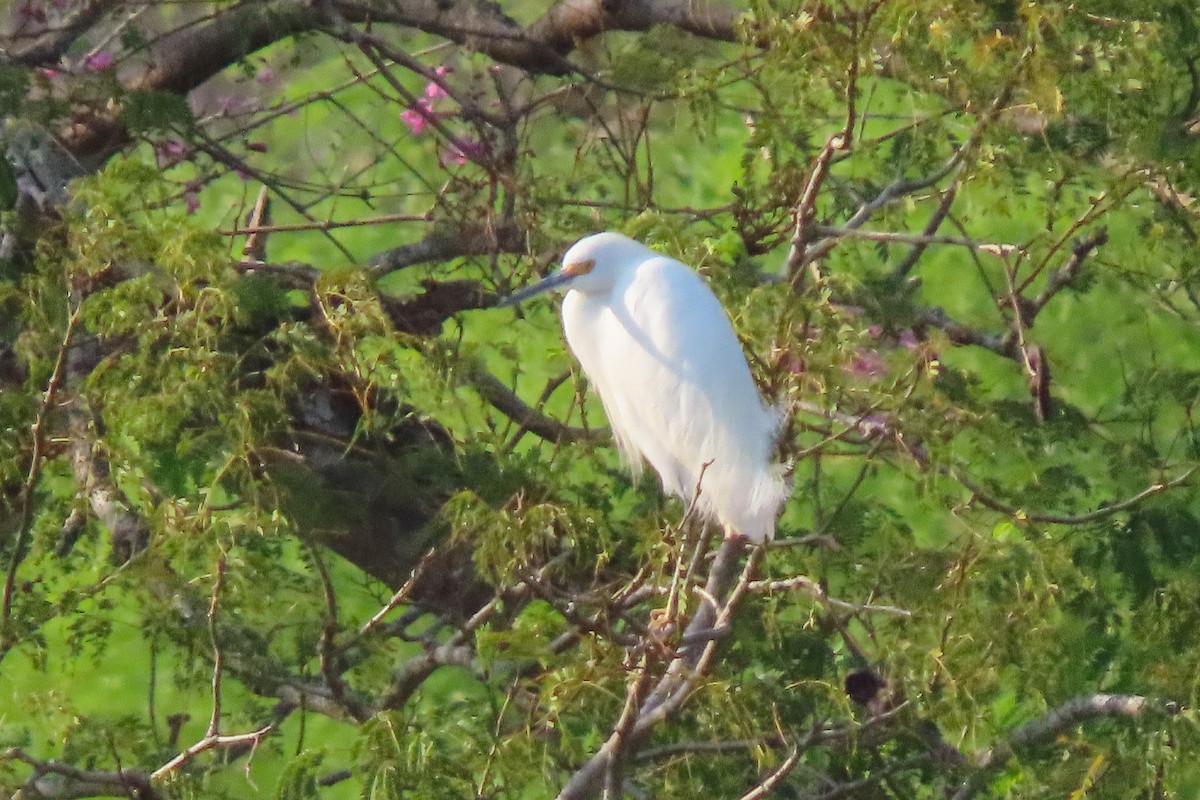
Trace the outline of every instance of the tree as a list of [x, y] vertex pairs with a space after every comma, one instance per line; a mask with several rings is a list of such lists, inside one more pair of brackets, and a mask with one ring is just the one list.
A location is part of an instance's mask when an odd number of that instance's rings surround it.
[[[565, 0], [556, 4], [274, 0], [180, 4], [147, 0], [22, 0], [9, 10], [0, 63], [8, 168], [3, 170], [0, 513], [5, 572], [0, 630], [0, 781], [14, 796], [559, 797], [1144, 796], [1194, 795], [1200, 584], [1193, 409], [1200, 395], [1200, 305], [1195, 265], [1200, 14], [1186, 2], [850, 0], [840, 3]], [[552, 303], [491, 311], [495, 299], [547, 269], [575, 237], [616, 227], [700, 268], [728, 307], [762, 385], [787, 413], [780, 446], [795, 485], [774, 547], [752, 551], [721, 539], [618, 465], [600, 411], [562, 346]]]

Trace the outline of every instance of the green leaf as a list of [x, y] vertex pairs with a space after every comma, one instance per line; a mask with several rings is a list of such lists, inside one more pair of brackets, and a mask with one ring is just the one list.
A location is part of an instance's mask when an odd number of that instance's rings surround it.
[[14, 115], [19, 112], [29, 88], [29, 78], [26, 71], [18, 66], [0, 66], [0, 115]]
[[131, 130], [137, 132], [146, 132], [167, 131], [179, 128], [190, 128], [193, 122], [193, 117], [184, 97], [174, 93], [155, 91], [139, 91], [131, 94], [126, 98], [121, 118]]
[[18, 187], [11, 164], [5, 159], [0, 159], [0, 210], [9, 210], [15, 206], [18, 196]]

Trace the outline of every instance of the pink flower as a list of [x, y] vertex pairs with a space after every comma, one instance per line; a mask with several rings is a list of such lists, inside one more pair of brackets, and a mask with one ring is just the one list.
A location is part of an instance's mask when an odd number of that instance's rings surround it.
[[843, 367], [843, 372], [859, 377], [876, 378], [888, 372], [886, 366], [878, 351], [873, 350], [860, 350], [852, 361]]
[[439, 78], [444, 77], [449, 74], [453, 70], [449, 67], [445, 66], [439, 66], [434, 69], [434, 75]]
[[160, 168], [164, 169], [174, 165], [183, 160], [187, 153], [187, 147], [182, 141], [174, 139], [154, 143], [154, 150], [157, 162]]
[[400, 119], [410, 130], [415, 135], [419, 135], [425, 130], [431, 119], [431, 112], [428, 106], [428, 100], [423, 100], [400, 114]]
[[446, 92], [438, 83], [432, 82], [425, 87], [424, 94], [426, 99], [431, 102], [438, 99], [448, 96]]
[[58, 70], [50, 68], [42, 68], [41, 72], [44, 77], [52, 80], [58, 77], [61, 74]]
[[898, 342], [902, 348], [913, 350], [920, 348], [920, 344], [914, 332], [910, 329], [905, 329], [899, 333]]
[[196, 191], [189, 190], [184, 193], [184, 198], [188, 216], [194, 214], [198, 209], [200, 205], [199, 195]]
[[255, 76], [255, 80], [257, 83], [265, 85], [271, 83], [275, 80], [276, 76], [273, 70], [269, 67], [263, 65], [257, 72]]
[[114, 60], [111, 54], [106, 51], [99, 51], [86, 57], [83, 64], [84, 68], [90, 71], [100, 71], [111, 68], [114, 64]]

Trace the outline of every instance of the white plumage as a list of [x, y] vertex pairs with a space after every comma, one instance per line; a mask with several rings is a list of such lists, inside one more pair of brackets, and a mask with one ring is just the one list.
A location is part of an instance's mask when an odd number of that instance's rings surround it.
[[568, 287], [561, 311], [567, 342], [599, 394], [622, 455], [637, 473], [643, 456], [659, 474], [664, 491], [690, 503], [699, 485], [698, 512], [724, 525], [727, 535], [739, 534], [758, 544], [772, 539], [776, 516], [786, 494], [781, 467], [773, 461], [773, 443], [780, 419], [777, 411], [764, 405], [728, 317], [714, 294], [691, 268], [618, 233], [606, 232], [586, 237], [571, 247], [564, 256], [562, 269], [540, 283], [510, 297], [506, 305], [556, 286]]

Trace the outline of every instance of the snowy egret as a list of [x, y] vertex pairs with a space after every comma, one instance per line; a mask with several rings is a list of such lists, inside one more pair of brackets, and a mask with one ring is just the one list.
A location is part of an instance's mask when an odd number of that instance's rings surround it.
[[561, 315], [567, 342], [599, 394], [623, 458], [637, 475], [643, 456], [659, 474], [664, 491], [690, 503], [695, 496], [698, 513], [723, 525], [727, 537], [742, 536], [758, 544], [772, 539], [777, 512], [786, 495], [781, 466], [773, 461], [773, 445], [781, 414], [763, 402], [731, 324], [719, 301], [695, 271], [678, 261], [658, 253], [619, 233], [605, 232], [583, 238], [566, 251], [561, 268], [543, 280], [506, 298], [500, 305], [508, 307], [549, 289], [566, 288]]

